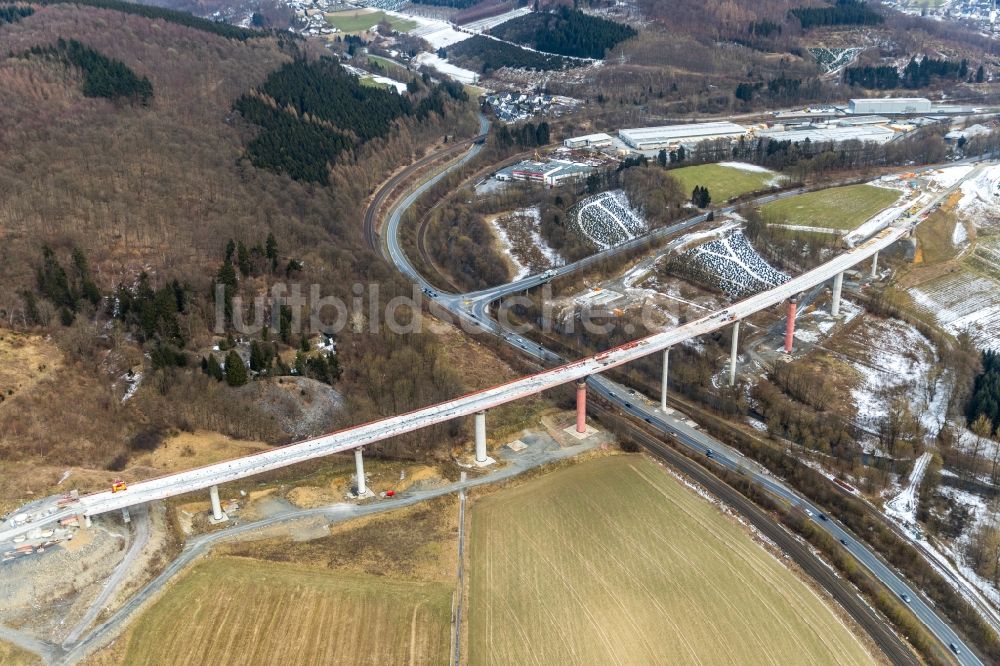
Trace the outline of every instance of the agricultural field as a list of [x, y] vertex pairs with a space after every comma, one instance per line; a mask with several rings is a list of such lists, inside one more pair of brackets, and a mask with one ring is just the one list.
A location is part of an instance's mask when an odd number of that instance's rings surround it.
[[450, 622], [452, 586], [441, 583], [412, 582], [362, 574], [332, 572], [314, 567], [216, 556], [197, 564], [139, 618], [129, 635], [123, 663], [128, 665], [211, 664], [367, 664], [444, 663], [450, 652]]
[[469, 643], [470, 664], [575, 663], [815, 663], [870, 664], [874, 660], [828, 605], [810, 588], [731, 519], [644, 456], [620, 455], [582, 462], [474, 501], [471, 512]]
[[43, 663], [37, 656], [22, 650], [16, 646], [5, 642], [0, 642], [0, 664], [7, 666], [33, 666]]
[[890, 206], [898, 200], [901, 194], [896, 190], [863, 184], [828, 189], [807, 193], [766, 204], [760, 208], [765, 221], [772, 224], [830, 229], [847, 232], [856, 228], [880, 211]]
[[327, 14], [326, 19], [329, 24], [342, 32], [349, 33], [362, 32], [372, 28], [384, 20], [389, 22], [396, 31], [403, 32], [410, 31], [417, 27], [416, 22], [398, 17], [388, 15], [381, 11], [370, 11], [363, 9], [359, 10], [350, 10]]
[[762, 190], [778, 185], [783, 177], [776, 172], [753, 165], [738, 163], [722, 163], [691, 166], [670, 170], [670, 175], [680, 181], [684, 192], [689, 193], [698, 185], [707, 187], [714, 203], [721, 203], [746, 193]]
[[956, 335], [962, 332], [968, 333], [977, 346], [982, 349], [991, 348], [996, 350], [1000, 336], [1000, 281], [989, 275], [983, 275], [971, 270], [962, 270], [949, 273], [912, 288], [908, 292], [918, 308], [933, 318], [949, 332]]

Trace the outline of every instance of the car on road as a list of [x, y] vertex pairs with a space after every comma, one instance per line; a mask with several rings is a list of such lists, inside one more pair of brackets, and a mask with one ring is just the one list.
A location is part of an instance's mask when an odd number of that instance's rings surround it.
[[706, 449], [706, 456], [710, 458], [713, 458], [714, 454], [713, 450], [711, 449]]
[[952, 642], [953, 643], [949, 643], [949, 647], [951, 650], [955, 655], [960, 655], [962, 654], [960, 650], [956, 644]]
[[848, 541], [847, 543], [846, 539], [841, 538], [840, 540], [839, 538], [840, 543], [845, 546], [848, 546]]
[[900, 592], [900, 597], [905, 603], [909, 604], [911, 600], [908, 594], [904, 592]]
[[644, 421], [647, 423], [652, 423], [652, 420], [648, 417], [644, 417]]
[[827, 515], [823, 513], [819, 513], [818, 516], [822, 521], [828, 521]]
[[628, 402], [625, 402], [624, 405], [626, 409], [632, 409], [632, 404]]

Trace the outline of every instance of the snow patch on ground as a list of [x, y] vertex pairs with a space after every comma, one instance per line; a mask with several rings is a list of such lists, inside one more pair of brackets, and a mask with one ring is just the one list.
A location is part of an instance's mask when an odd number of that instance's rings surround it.
[[925, 452], [915, 462], [907, 483], [900, 493], [885, 505], [885, 513], [905, 523], [916, 524], [917, 492], [933, 453]]
[[974, 167], [970, 165], [948, 167], [927, 173], [926, 177], [941, 187], [946, 189], [954, 185], [967, 175]]
[[427, 66], [461, 83], [472, 84], [478, 82], [478, 74], [470, 70], [458, 67], [441, 58], [435, 53], [420, 53], [414, 59], [418, 64]]
[[[852, 397], [856, 406], [859, 424], [872, 430], [888, 413], [885, 395], [900, 388], [909, 397], [912, 409], [916, 415], [935, 408], [934, 421], [943, 421], [947, 400], [936, 400], [937, 394], [943, 392], [939, 387], [930, 386], [928, 377], [936, 361], [936, 355], [930, 341], [911, 325], [898, 320], [874, 319], [866, 323], [866, 336], [868, 340], [868, 360], [851, 359], [851, 364], [862, 377], [857, 386], [852, 389]], [[927, 434], [928, 438], [936, 437], [937, 429]]]
[[968, 217], [975, 218], [978, 227], [990, 226], [998, 221], [998, 204], [1000, 204], [1000, 165], [995, 165], [984, 168], [976, 178], [966, 180], [961, 185], [962, 197], [957, 208]]
[[965, 245], [968, 240], [968, 233], [964, 224], [960, 222], [957, 222], [953, 231], [952, 238], [952, 244], [957, 247]]
[[521, 262], [515, 254], [513, 245], [507, 232], [496, 218], [490, 223], [493, 229], [498, 238], [502, 250], [512, 264], [514, 270], [511, 282], [525, 278], [531, 274], [530, 268]]

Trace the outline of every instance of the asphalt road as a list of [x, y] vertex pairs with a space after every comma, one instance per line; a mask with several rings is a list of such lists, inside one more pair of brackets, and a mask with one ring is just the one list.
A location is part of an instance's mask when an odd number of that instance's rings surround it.
[[858, 595], [856, 591], [823, 562], [816, 557], [808, 546], [787, 531], [765, 511], [700, 465], [676, 451], [642, 428], [634, 428], [630, 433], [647, 451], [683, 473], [738, 512], [766, 537], [775, 544], [835, 599], [868, 634], [893, 664], [906, 665], [914, 663], [915, 657], [910, 649], [869, 605]]
[[[773, 496], [807, 512], [819, 527], [841, 542], [845, 550], [887, 587], [901, 597], [906, 594], [913, 613], [941, 643], [952, 651], [959, 664], [978, 665], [982, 663], [948, 623], [935, 612], [921, 594], [861, 541], [798, 494], [734, 450], [709, 435], [698, 430], [689, 419], [660, 411], [659, 406], [632, 398], [626, 389], [595, 373], [587, 379], [588, 387], [624, 412], [660, 429], [696, 452], [705, 453], [711, 450], [716, 462], [736, 472], [745, 472], [752, 481]], [[504, 330], [487, 316], [489, 303], [506, 295], [535, 287], [556, 276], [566, 275], [612, 255], [608, 252], [557, 269], [555, 276], [535, 275], [516, 282], [469, 294], [437, 294], [409, 262], [398, 241], [398, 227], [404, 211], [438, 180], [433, 178], [417, 188], [391, 211], [384, 239], [390, 261], [406, 276], [435, 295], [434, 301], [458, 319], [472, 319], [480, 329], [499, 336], [508, 344], [543, 364], [565, 362], [559, 355], [520, 335]], [[704, 221], [708, 216], [698, 216], [660, 232], [666, 236]], [[757, 204], [800, 193], [793, 191], [763, 197]], [[632, 245], [616, 251], [623, 252], [650, 239], [633, 239]], [[887, 654], [901, 656], [897, 649], [889, 646]], [[941, 195], [922, 208], [922, 212], [941, 199]], [[952, 192], [957, 184], [944, 193]], [[864, 625], [863, 618], [856, 618]]]

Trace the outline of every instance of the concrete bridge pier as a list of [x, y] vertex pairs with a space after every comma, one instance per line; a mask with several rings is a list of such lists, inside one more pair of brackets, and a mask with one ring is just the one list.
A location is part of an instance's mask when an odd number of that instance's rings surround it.
[[662, 365], [660, 406], [661, 410], [665, 412], [667, 408], [668, 378], [669, 354], [670, 349], [669, 347], [663, 350], [663, 356]]
[[123, 507], [121, 509], [123, 521], [125, 524], [129, 524], [131, 521], [130, 513], [129, 512], [128, 507]]
[[731, 354], [729, 368], [729, 385], [731, 386], [735, 385], [737, 359], [738, 357], [738, 345], [740, 326], [741, 321], [736, 321], [733, 326], [732, 335]]
[[874, 279], [877, 277], [878, 253], [877, 251], [872, 257], [871, 278]]
[[84, 525], [87, 529], [92, 527], [92, 520], [91, 516], [87, 515], [84, 515], [83, 518]]
[[787, 354], [791, 354], [793, 350], [793, 346], [795, 326], [795, 321], [797, 310], [797, 298], [793, 296], [788, 303], [788, 310], [785, 335], [784, 352]]
[[363, 447], [359, 447], [354, 450], [356, 468], [357, 486], [357, 494], [359, 497], [367, 494], [368, 490], [366, 484], [363, 459]]
[[488, 459], [487, 455], [486, 440], [486, 411], [480, 411], [475, 413], [475, 459], [476, 463], [481, 465], [487, 463]]
[[212, 512], [212, 517], [210, 522], [217, 523], [228, 520], [226, 514], [222, 511], [217, 484], [210, 487], [210, 496]]
[[576, 433], [586, 433], [586, 379], [581, 379], [577, 381], [576, 390]]
[[832, 290], [831, 309], [831, 316], [835, 317], [839, 316], [844, 274], [845, 273], [841, 272], [835, 276]]

